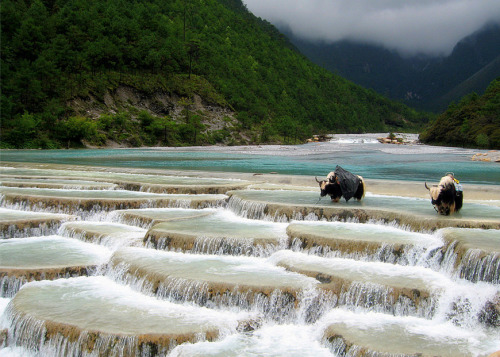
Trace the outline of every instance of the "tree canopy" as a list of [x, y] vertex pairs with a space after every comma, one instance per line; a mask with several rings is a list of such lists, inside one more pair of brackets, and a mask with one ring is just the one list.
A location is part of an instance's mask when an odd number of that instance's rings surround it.
[[500, 77], [493, 81], [482, 96], [473, 93], [463, 98], [458, 104], [452, 103], [444, 113], [442, 114], [424, 130], [420, 136], [420, 140], [426, 143], [455, 146], [487, 148], [494, 149], [500, 149]]
[[[412, 129], [420, 126], [427, 120], [427, 116], [353, 84], [313, 64], [300, 54], [275, 27], [251, 14], [240, 0], [153, 0], [135, 1], [111, 0], [3, 0], [1, 6], [1, 69], [2, 83], [1, 106], [1, 140], [4, 147], [55, 147], [78, 141], [84, 134], [100, 142], [111, 136], [100, 118], [79, 118], [87, 129], [80, 129], [73, 110], [68, 104], [72, 99], [94, 97], [103, 102], [105, 93], [125, 83], [146, 92], [156, 90], [183, 95], [197, 94], [217, 106], [228, 106], [236, 112], [242, 129], [264, 133], [269, 136], [286, 138], [296, 134], [302, 138], [314, 131], [345, 132], [365, 132]], [[140, 131], [144, 136], [136, 145], [152, 144], [166, 135], [151, 136], [140, 123], [137, 112], [124, 113], [133, 121], [125, 130]], [[163, 144], [178, 144], [183, 142], [180, 125], [169, 118], [159, 118], [165, 127], [171, 125], [178, 139]], [[69, 139], [62, 128], [72, 128], [75, 133]], [[113, 122], [120, 115], [110, 112]], [[193, 83], [202, 83], [201, 87], [193, 88]]]

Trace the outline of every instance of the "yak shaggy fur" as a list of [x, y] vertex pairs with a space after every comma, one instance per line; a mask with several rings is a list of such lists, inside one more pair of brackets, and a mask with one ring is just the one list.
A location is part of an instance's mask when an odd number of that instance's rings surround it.
[[443, 177], [442, 177], [438, 185], [434, 185], [429, 188], [426, 183], [425, 187], [429, 190], [431, 198], [431, 202], [434, 206], [437, 212], [442, 215], [449, 215], [459, 211], [461, 209], [463, 202], [463, 196], [462, 191], [457, 191], [453, 178], [448, 175]]
[[[331, 197], [331, 202], [338, 202], [342, 196], [344, 196], [341, 185], [338, 181], [337, 177], [334, 172], [330, 172], [327, 176], [326, 180], [320, 181], [316, 178], [320, 188], [320, 196], [323, 197], [327, 195]], [[356, 190], [352, 196], [359, 201], [364, 197], [365, 193], [365, 184], [362, 176], [356, 175], [355, 177], [359, 180], [358, 185]], [[347, 202], [351, 198], [345, 198]]]

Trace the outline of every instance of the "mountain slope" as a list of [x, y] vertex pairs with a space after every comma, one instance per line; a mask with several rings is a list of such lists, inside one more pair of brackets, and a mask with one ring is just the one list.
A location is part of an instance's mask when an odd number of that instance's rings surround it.
[[445, 106], [449, 103], [465, 96], [470, 93], [480, 93], [484, 92], [484, 83], [489, 83], [491, 78], [494, 78], [500, 74], [500, 55], [495, 58], [495, 59], [468, 78], [456, 86], [436, 100], [437, 106], [441, 107]]
[[[427, 120], [425, 116], [319, 68], [301, 55], [276, 28], [250, 14], [240, 0], [188, 0], [127, 2], [123, 0], [3, 0], [2, 5], [2, 124], [1, 141], [3, 146], [32, 147], [75, 146], [82, 138], [100, 144], [109, 139], [127, 142], [131, 145], [166, 144], [170, 145], [227, 143], [226, 138], [246, 131], [246, 141], [259, 142], [304, 138], [317, 131], [343, 132], [382, 131], [417, 127]], [[229, 113], [225, 120], [232, 123], [214, 139], [207, 124], [210, 118], [206, 111], [211, 107], [219, 107], [220, 111]], [[109, 101], [123, 88], [147, 98], [137, 103], [150, 103], [138, 107], [134, 101]], [[86, 107], [70, 105], [70, 103], [86, 103]], [[167, 131], [172, 132], [171, 139], [167, 140]]]
[[[373, 89], [396, 100], [401, 100], [412, 106], [428, 110], [439, 111], [444, 110], [452, 100], [458, 101], [464, 93], [457, 90], [455, 94], [454, 88], [467, 85], [462, 83], [467, 81], [473, 75], [486, 67], [500, 55], [500, 25], [491, 24], [458, 42], [450, 55], [443, 58], [434, 58], [419, 56], [409, 58], [403, 57], [395, 51], [390, 51], [381, 47], [345, 41], [332, 44], [318, 43], [303, 40], [293, 36], [288, 28], [282, 29], [298, 49], [314, 62], [325, 68], [366, 87]], [[500, 75], [499, 71], [490, 66], [490, 70], [485, 70], [480, 78], [476, 78], [473, 90], [482, 93], [493, 79]]]
[[472, 94], [465, 97], [457, 104], [453, 104], [421, 133], [420, 140], [426, 143], [442, 145], [474, 147], [478, 147], [494, 149], [500, 149], [500, 76], [493, 81], [481, 97], [476, 94]]

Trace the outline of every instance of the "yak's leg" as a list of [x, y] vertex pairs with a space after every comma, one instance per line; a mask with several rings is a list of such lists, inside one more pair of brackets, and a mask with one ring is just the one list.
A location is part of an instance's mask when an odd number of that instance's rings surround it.
[[462, 208], [463, 202], [463, 192], [458, 190], [455, 199], [455, 212], [457, 212]]

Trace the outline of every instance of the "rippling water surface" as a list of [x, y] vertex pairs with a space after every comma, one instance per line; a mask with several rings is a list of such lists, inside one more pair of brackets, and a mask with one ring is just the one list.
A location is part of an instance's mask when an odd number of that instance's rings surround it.
[[332, 141], [291, 146], [268, 145], [256, 146], [164, 148], [77, 150], [58, 150], [44, 151], [22, 150], [2, 151], [1, 156], [2, 161], [72, 164], [99, 166], [163, 169], [264, 173], [273, 172], [284, 174], [324, 176], [338, 165], [367, 178], [398, 180], [437, 180], [447, 171], [454, 172], [460, 180], [470, 183], [498, 184], [500, 180], [500, 167], [496, 163], [471, 161], [471, 157], [479, 150], [421, 145], [391, 145], [378, 143], [375, 138], [385, 134], [360, 134], [358, 135], [336, 135]]

